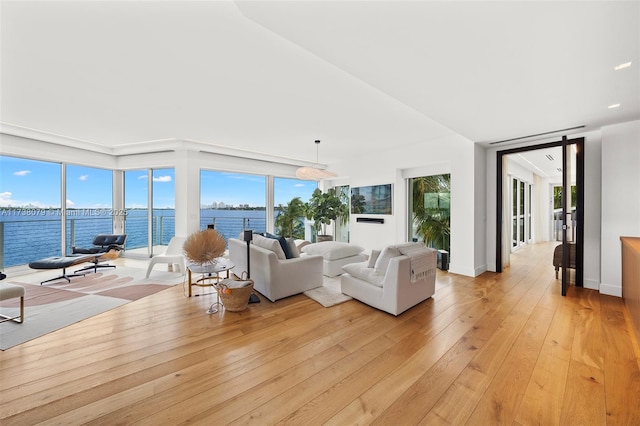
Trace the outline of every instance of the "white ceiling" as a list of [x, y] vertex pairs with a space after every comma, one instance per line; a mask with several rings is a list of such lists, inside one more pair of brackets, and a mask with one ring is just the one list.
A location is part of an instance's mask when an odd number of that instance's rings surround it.
[[[429, 143], [457, 133], [479, 144], [584, 125], [584, 130], [640, 118], [640, 2], [636, 1], [494, 1], [412, 1], [179, 1], [0, 1], [1, 29], [0, 118], [3, 132], [17, 134], [42, 131], [62, 143], [112, 150], [147, 146], [146, 142], [173, 138], [315, 162], [315, 139], [321, 139], [320, 162], [330, 164], [356, 155], [364, 149], [397, 149], [420, 142]], [[614, 65], [632, 61], [632, 67], [614, 72]], [[606, 108], [619, 102], [619, 109]]]

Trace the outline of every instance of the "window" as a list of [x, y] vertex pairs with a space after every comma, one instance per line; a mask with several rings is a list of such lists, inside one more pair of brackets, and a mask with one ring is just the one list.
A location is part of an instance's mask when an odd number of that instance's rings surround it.
[[112, 192], [113, 172], [109, 170], [71, 165], [66, 165], [66, 253], [72, 253], [72, 247], [90, 247], [96, 234], [112, 234], [113, 227], [112, 200]]
[[524, 181], [514, 177], [512, 181], [511, 193], [513, 210], [512, 211], [512, 248], [514, 249], [531, 241], [532, 231], [532, 198], [531, 194], [532, 190], [532, 185]]
[[143, 254], [150, 254], [149, 246], [148, 217], [148, 212], [149, 170], [144, 169], [142, 170], [132, 170], [124, 172], [124, 205], [127, 213], [125, 217], [125, 231], [127, 234], [127, 249], [129, 252], [142, 250]]
[[212, 226], [226, 238], [238, 238], [241, 232], [246, 229], [250, 229], [256, 232], [266, 232], [266, 176], [204, 170], [200, 172], [200, 198], [201, 202], [200, 219], [200, 230]]
[[450, 174], [443, 174], [409, 179], [410, 197], [411, 201], [410, 216], [413, 225], [410, 229], [410, 238], [414, 241], [423, 240], [428, 247], [449, 251], [450, 247]]
[[[335, 236], [334, 240], [340, 242], [349, 242], [349, 223], [348, 218], [344, 222], [340, 220], [336, 221], [335, 226]], [[338, 194], [343, 201], [348, 205], [350, 204], [350, 186], [337, 186], [336, 189]], [[346, 210], [349, 211], [349, 209]]]
[[317, 187], [316, 181], [310, 181], [286, 178], [275, 178], [274, 180], [274, 232], [278, 235], [299, 239], [307, 239], [311, 236], [305, 238], [305, 221], [303, 205], [308, 202], [313, 192]]
[[[127, 213], [125, 219], [125, 230], [127, 234], [127, 249], [129, 253], [141, 253], [148, 255], [164, 251], [165, 247], [175, 233], [175, 172], [174, 169], [147, 169], [124, 171], [124, 203]], [[151, 194], [151, 206], [149, 206], [149, 194]]]
[[0, 155], [0, 267], [16, 266], [47, 257], [61, 255], [62, 228], [61, 195], [61, 164], [23, 159]]
[[[152, 222], [153, 226], [152, 241], [152, 249], [153, 253], [157, 252], [164, 253], [164, 248], [175, 234], [175, 173], [174, 169], [152, 169], [152, 207], [153, 211]], [[156, 246], [161, 246], [156, 249], [153, 249]]]

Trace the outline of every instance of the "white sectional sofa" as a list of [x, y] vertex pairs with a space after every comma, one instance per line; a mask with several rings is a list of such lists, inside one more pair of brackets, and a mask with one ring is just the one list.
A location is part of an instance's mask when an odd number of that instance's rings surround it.
[[381, 251], [372, 251], [372, 257], [367, 261], [343, 266], [345, 272], [341, 277], [341, 292], [373, 307], [397, 316], [408, 309], [429, 298], [435, 293], [435, 286], [437, 255], [436, 250], [427, 248], [421, 243], [407, 243], [386, 247]]
[[[277, 240], [266, 238], [255, 234], [254, 239], [250, 246], [250, 277], [254, 282], [254, 289], [273, 302], [279, 299], [300, 293], [323, 285], [323, 258], [319, 256], [312, 256], [308, 255], [287, 259]], [[228, 241], [230, 261], [235, 265], [233, 272], [240, 276], [244, 272], [248, 271], [247, 264], [247, 247], [246, 242], [231, 237]]]

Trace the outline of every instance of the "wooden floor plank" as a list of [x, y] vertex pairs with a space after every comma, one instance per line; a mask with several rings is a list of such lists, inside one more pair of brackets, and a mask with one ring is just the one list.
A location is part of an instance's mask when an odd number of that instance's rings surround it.
[[[555, 243], [525, 246], [511, 256], [512, 264], [501, 274], [488, 272], [473, 279], [438, 270], [436, 295], [396, 318], [354, 300], [327, 309], [301, 294], [272, 303], [263, 298], [242, 313], [205, 314], [213, 295], [188, 298], [182, 284], [130, 303], [0, 353], [0, 421], [1, 425], [49, 424], [280, 424], [502, 424], [640, 424], [640, 350], [622, 300], [570, 285], [568, 295], [562, 298], [551, 261]], [[121, 264], [146, 270], [146, 262], [120, 257]]]

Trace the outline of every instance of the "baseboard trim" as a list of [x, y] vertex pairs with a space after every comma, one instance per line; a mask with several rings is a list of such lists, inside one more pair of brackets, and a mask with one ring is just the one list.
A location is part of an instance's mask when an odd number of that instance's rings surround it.
[[619, 286], [615, 286], [601, 283], [599, 287], [599, 292], [602, 294], [619, 297], [622, 297], [622, 288]]
[[472, 269], [468, 268], [458, 268], [456, 264], [450, 263], [449, 266], [449, 272], [456, 274], [475, 278], [482, 273], [486, 271], [486, 264]]
[[593, 280], [583, 279], [583, 287], [589, 289], [595, 290], [599, 290], [600, 286], [600, 285], [599, 281], [595, 280]]

